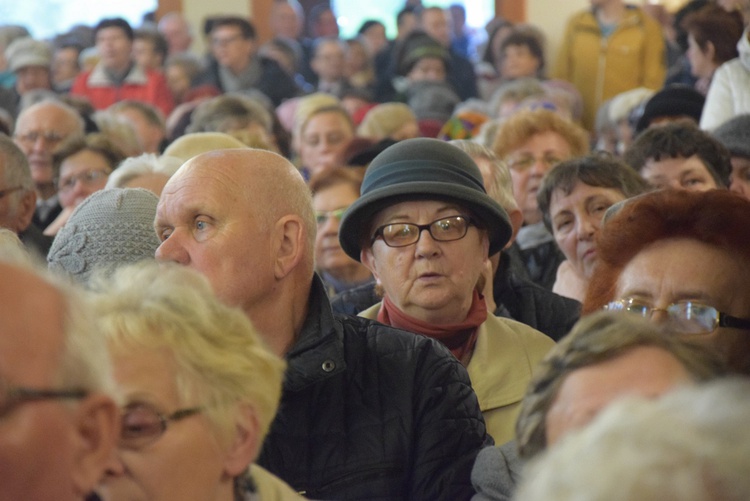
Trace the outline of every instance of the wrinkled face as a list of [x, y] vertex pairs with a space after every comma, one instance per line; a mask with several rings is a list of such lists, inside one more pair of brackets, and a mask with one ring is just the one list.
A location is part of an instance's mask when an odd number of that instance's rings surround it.
[[[38, 501], [53, 499], [76, 500], [73, 476], [76, 447], [80, 438], [76, 435], [74, 415], [75, 403], [62, 400], [42, 400], [22, 403], [11, 408], [0, 420], [0, 501], [10, 501], [19, 499]], [[5, 386], [44, 389], [59, 389], [56, 383], [60, 354], [63, 350], [63, 299], [49, 287], [29, 282], [28, 275], [22, 276], [3, 264], [2, 273], [4, 280], [0, 281], [0, 314], [3, 326], [0, 330], [0, 387]], [[40, 314], [39, 304], [44, 304], [44, 314]], [[78, 491], [79, 500], [84, 494]]]
[[54, 83], [57, 84], [71, 80], [76, 77], [79, 72], [78, 57], [78, 52], [75, 48], [67, 47], [60, 48], [55, 51], [52, 64], [52, 75]]
[[[690, 239], [669, 239], [658, 241], [639, 252], [624, 268], [618, 280], [616, 290], [617, 298], [633, 298], [654, 308], [664, 308], [675, 302], [691, 300], [717, 309], [721, 312], [741, 318], [750, 318], [750, 295], [746, 286], [750, 277], [749, 264], [741, 262], [741, 258], [721, 249]], [[750, 331], [719, 327], [710, 333], [689, 336], [693, 340], [716, 349], [733, 370], [750, 375]], [[655, 321], [665, 320], [663, 312], [655, 312], [651, 318]]]
[[541, 220], [536, 197], [543, 176], [557, 164], [562, 161], [569, 159], [572, 155], [571, 147], [562, 136], [555, 132], [549, 131], [533, 135], [518, 148], [508, 154], [506, 160], [510, 167], [514, 195], [519, 206], [524, 215], [525, 222], [530, 224]]
[[696, 154], [688, 158], [681, 157], [664, 159], [657, 161], [649, 159], [641, 169], [641, 175], [649, 184], [658, 189], [668, 188], [683, 189], [690, 191], [707, 191], [719, 187], [704, 163]]
[[66, 158], [60, 165], [60, 174], [58, 184], [58, 190], [61, 206], [65, 208], [72, 208], [76, 207], [91, 194], [104, 188], [111, 168], [106, 159], [98, 153], [88, 150], [83, 150]]
[[434, 57], [423, 57], [417, 61], [407, 75], [407, 78], [412, 82], [428, 81], [439, 82], [444, 82], [446, 79], [446, 69], [444, 61], [442, 59]]
[[[212, 432], [212, 428], [205, 414], [199, 413], [181, 419], [168, 422], [165, 432], [141, 448], [119, 447], [99, 491], [105, 501], [165, 501], [175, 499], [210, 499], [216, 497], [224, 471], [222, 450]], [[142, 403], [164, 416], [172, 415], [176, 411], [200, 406], [200, 402], [183, 402], [178, 393], [175, 381], [175, 364], [166, 350], [150, 350], [139, 348], [130, 350], [126, 354], [114, 354], [113, 361], [115, 379], [124, 397], [124, 408]], [[126, 411], [123, 426], [131, 422]]]
[[220, 26], [211, 31], [211, 50], [213, 55], [219, 64], [235, 71], [239, 71], [243, 69], [249, 64], [249, 60], [255, 49], [255, 45], [252, 40], [243, 38], [241, 28], [234, 26]]
[[616, 358], [575, 370], [566, 376], [545, 418], [547, 445], [552, 445], [570, 431], [583, 427], [608, 405], [618, 399], [627, 396], [636, 396], [648, 398], [655, 398], [682, 385], [691, 384], [692, 380], [688, 372], [675, 357], [664, 349], [652, 346], [641, 346], [630, 349]]
[[698, 78], [707, 78], [712, 75], [717, 66], [714, 62], [710, 51], [704, 51], [698, 44], [692, 35], [688, 35], [688, 49], [686, 54], [690, 65], [691, 74]]
[[449, 14], [443, 10], [435, 10], [431, 9], [423, 12], [421, 28], [431, 37], [438, 41], [442, 45], [446, 47], [450, 46], [451, 38], [451, 34], [449, 18]]
[[527, 45], [508, 45], [503, 52], [501, 77], [511, 79], [536, 76], [538, 70], [541, 62], [533, 54]]
[[313, 196], [313, 206], [316, 213], [317, 222], [317, 233], [315, 245], [315, 255], [317, 268], [338, 278], [342, 273], [342, 269], [361, 266], [361, 264], [348, 256], [341, 248], [338, 236], [341, 215], [332, 214], [335, 211], [344, 210], [360, 197], [355, 187], [347, 183], [339, 183], [318, 191]]
[[750, 200], [750, 159], [739, 157], [731, 157], [732, 173], [730, 179], [730, 190], [739, 193]]
[[350, 124], [339, 112], [331, 111], [316, 114], [310, 118], [302, 129], [299, 145], [299, 153], [302, 165], [310, 170], [311, 174], [330, 168], [343, 165], [344, 160], [343, 156], [347, 146], [354, 134]]
[[76, 122], [67, 112], [54, 105], [43, 104], [21, 114], [18, 120], [14, 137], [14, 141], [26, 155], [29, 161], [32, 177], [37, 185], [52, 184], [54, 179], [52, 164], [52, 153], [62, 141], [72, 135], [76, 130]]
[[16, 89], [20, 96], [30, 91], [37, 90], [47, 90], [51, 89], [51, 77], [49, 68], [42, 66], [26, 66], [16, 70]]
[[549, 210], [553, 234], [558, 246], [579, 275], [587, 280], [591, 277], [596, 260], [595, 237], [599, 230], [604, 214], [609, 207], [626, 198], [619, 190], [608, 188], [591, 186], [579, 181], [567, 196], [562, 190], [557, 190], [552, 193]]
[[100, 29], [96, 36], [96, 46], [101, 61], [105, 68], [111, 69], [117, 71], [123, 71], [131, 63], [132, 42], [121, 28], [114, 27]]
[[156, 252], [157, 260], [172, 261], [196, 270], [207, 277], [218, 297], [227, 304], [248, 310], [258, 303], [273, 285], [273, 272], [269, 247], [270, 230], [262, 224], [256, 199], [241, 189], [232, 169], [220, 169], [212, 158], [202, 162], [190, 162], [182, 167], [165, 186], [159, 201], [155, 223], [156, 232], [162, 242]]
[[321, 80], [326, 81], [337, 81], [343, 77], [345, 52], [343, 47], [336, 41], [325, 41], [320, 44], [311, 63], [311, 67]]
[[[382, 238], [378, 238], [368, 247], [362, 248], [362, 261], [370, 270], [393, 302], [402, 312], [425, 321], [440, 324], [460, 322], [465, 320], [471, 305], [473, 291], [488, 257], [489, 243], [486, 233], [473, 226], [469, 226], [466, 236], [459, 240], [447, 241], [435, 241], [427, 230], [422, 231], [416, 244], [396, 248], [387, 246]], [[380, 226], [393, 223], [427, 224], [443, 218], [459, 215], [470, 216], [469, 212], [455, 204], [439, 201], [408, 201], [381, 210], [372, 221], [371, 234]]]

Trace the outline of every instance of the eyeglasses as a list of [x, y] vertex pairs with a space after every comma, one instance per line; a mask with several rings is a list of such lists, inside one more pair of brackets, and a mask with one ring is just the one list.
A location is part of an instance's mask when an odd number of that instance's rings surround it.
[[38, 139], [42, 139], [46, 142], [52, 145], [55, 145], [61, 142], [66, 136], [54, 131], [32, 131], [24, 134], [15, 134], [14, 138], [20, 142], [27, 145], [36, 143]]
[[82, 182], [85, 185], [91, 185], [102, 179], [107, 177], [110, 173], [109, 171], [91, 170], [79, 174], [68, 177], [64, 179], [58, 179], [57, 184], [58, 190], [64, 192], [72, 190], [78, 181]]
[[119, 444], [121, 448], [132, 449], [140, 449], [156, 441], [166, 430], [169, 422], [178, 421], [196, 414], [203, 410], [199, 407], [194, 407], [182, 409], [165, 416], [146, 404], [142, 403], [134, 403], [125, 407], [122, 412], [121, 432]]
[[380, 236], [388, 247], [404, 247], [417, 243], [420, 238], [422, 231], [427, 230], [434, 240], [444, 242], [462, 239], [467, 234], [469, 225], [477, 226], [471, 219], [465, 216], [456, 215], [456, 216], [445, 217], [424, 225], [420, 225], [409, 223], [392, 223], [381, 226], [376, 229], [371, 240], [371, 245]]
[[611, 311], [622, 311], [636, 314], [649, 319], [655, 311], [662, 311], [666, 313], [675, 329], [679, 332], [687, 334], [706, 334], [712, 332], [718, 327], [724, 327], [744, 329], [750, 329], [750, 319], [743, 319], [720, 312], [714, 307], [691, 301], [682, 301], [668, 305], [666, 308], [654, 308], [633, 298], [625, 298], [609, 303], [605, 308]]
[[7, 415], [18, 406], [24, 403], [38, 401], [64, 399], [84, 399], [87, 395], [87, 391], [80, 389], [40, 389], [20, 387], [14, 387], [6, 386], [0, 380], [0, 418]]
[[24, 187], [19, 186], [17, 187], [9, 188], [3, 189], [5, 190], [0, 190], [0, 199], [1, 199], [10, 194], [14, 192], [22, 189]]
[[510, 168], [516, 171], [524, 171], [529, 169], [537, 162], [541, 163], [544, 167], [548, 169], [563, 161], [562, 159], [552, 154], [546, 154], [541, 157], [536, 157], [529, 155], [521, 156], [521, 157], [509, 160], [508, 164]]
[[211, 46], [224, 47], [238, 40], [243, 39], [242, 35], [236, 35], [224, 38], [211, 38]]
[[328, 219], [333, 218], [340, 220], [348, 208], [348, 207], [344, 207], [330, 211], [315, 211], [315, 215], [316, 221], [318, 225], [323, 225]]

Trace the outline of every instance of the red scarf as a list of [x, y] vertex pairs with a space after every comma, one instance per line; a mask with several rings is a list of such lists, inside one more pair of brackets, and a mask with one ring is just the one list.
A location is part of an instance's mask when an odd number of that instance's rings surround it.
[[385, 295], [377, 318], [379, 322], [401, 329], [421, 334], [439, 341], [445, 345], [458, 360], [462, 360], [465, 355], [473, 350], [476, 340], [478, 328], [487, 318], [488, 313], [483, 296], [474, 289], [471, 307], [465, 320], [459, 323], [446, 325], [436, 325], [428, 323], [405, 314], [392, 303], [387, 295]]

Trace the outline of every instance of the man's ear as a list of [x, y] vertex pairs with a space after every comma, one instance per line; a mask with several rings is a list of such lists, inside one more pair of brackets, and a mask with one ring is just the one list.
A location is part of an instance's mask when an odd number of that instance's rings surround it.
[[244, 404], [239, 406], [237, 419], [235, 425], [236, 426], [235, 435], [232, 440], [226, 453], [224, 461], [224, 474], [231, 479], [242, 474], [256, 458], [259, 453], [262, 442], [257, 417], [254, 409], [250, 405]]
[[109, 464], [120, 434], [120, 414], [116, 403], [109, 397], [102, 394], [92, 394], [79, 403], [74, 416], [74, 430], [77, 443], [75, 450], [73, 473], [73, 485], [82, 498], [91, 492], [102, 480], [105, 470]]
[[274, 274], [276, 279], [281, 279], [287, 276], [303, 259], [307, 250], [307, 232], [304, 224], [301, 218], [295, 215], [287, 215], [278, 220], [274, 228], [273, 239], [272, 257], [274, 262]]
[[503, 249], [509, 248], [514, 242], [516, 238], [519, 231], [523, 224], [523, 215], [521, 209], [514, 209], [508, 213], [512, 229], [512, 234], [510, 239]]
[[29, 189], [20, 198], [17, 216], [16, 232], [19, 233], [26, 230], [30, 225], [36, 209], [36, 202], [37, 196], [34, 189]]

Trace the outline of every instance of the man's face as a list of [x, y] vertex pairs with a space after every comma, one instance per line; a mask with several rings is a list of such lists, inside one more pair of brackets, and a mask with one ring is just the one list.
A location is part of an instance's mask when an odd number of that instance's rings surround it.
[[243, 38], [240, 28], [233, 26], [220, 26], [211, 31], [211, 46], [212, 54], [220, 65], [230, 69], [239, 71], [245, 68], [249, 64], [249, 60], [255, 49], [255, 45], [252, 40]]
[[422, 19], [422, 28], [429, 36], [433, 38], [446, 48], [450, 46], [451, 40], [451, 36], [449, 18], [449, 14], [443, 10], [432, 9], [424, 11]]
[[329, 82], [333, 81], [337, 81], [344, 76], [344, 57], [345, 55], [343, 47], [336, 41], [324, 41], [316, 50], [315, 56], [311, 62], [311, 67], [321, 80]]
[[102, 62], [105, 68], [119, 72], [125, 70], [131, 62], [132, 41], [127, 36], [125, 32], [119, 27], [101, 28], [96, 36], [96, 46]]
[[155, 224], [157, 234], [162, 242], [156, 252], [157, 260], [173, 261], [196, 270], [207, 277], [218, 297], [227, 304], [241, 307], [247, 312], [257, 305], [273, 286], [270, 243], [270, 229], [264, 226], [260, 213], [261, 200], [247, 191], [251, 174], [244, 162], [229, 159], [219, 152], [200, 156], [188, 162], [172, 177], [163, 190], [157, 209]]
[[49, 67], [33, 65], [34, 66], [26, 66], [21, 68], [16, 71], [16, 89], [19, 95], [23, 95], [29, 91], [38, 90], [47, 90], [51, 89], [51, 82], [50, 71]]
[[28, 158], [33, 179], [36, 185], [52, 185], [54, 178], [52, 163], [52, 155], [55, 148], [65, 139], [69, 137], [78, 130], [78, 125], [74, 117], [70, 116], [67, 111], [50, 102], [33, 107], [22, 113], [18, 120], [14, 137], [15, 142]]
[[169, 49], [169, 54], [174, 54], [184, 52], [189, 50], [192, 40], [189, 29], [185, 21], [176, 17], [171, 17], [159, 23], [159, 31], [167, 41]]
[[[0, 501], [25, 500], [76, 499], [76, 489], [73, 477], [77, 435], [74, 425], [74, 410], [63, 400], [26, 401], [11, 408], [0, 417]], [[0, 283], [0, 317], [3, 325], [0, 331], [0, 410], [5, 397], [3, 387], [19, 387], [41, 389], [58, 388], [57, 376], [63, 345], [63, 300], [57, 292], [34, 277], [6, 265], [0, 265], [3, 279]], [[44, 305], [44, 314], [40, 314], [40, 305]], [[78, 492], [78, 498], [82, 499], [85, 493]]]
[[274, 2], [272, 9], [270, 21], [272, 31], [275, 36], [283, 37], [291, 39], [297, 39], [300, 35], [302, 24], [293, 6], [284, 2]]
[[163, 63], [162, 58], [154, 49], [154, 45], [151, 41], [144, 38], [136, 38], [133, 43], [133, 58], [138, 65], [143, 68], [146, 69], [156, 70], [161, 68]]

